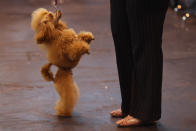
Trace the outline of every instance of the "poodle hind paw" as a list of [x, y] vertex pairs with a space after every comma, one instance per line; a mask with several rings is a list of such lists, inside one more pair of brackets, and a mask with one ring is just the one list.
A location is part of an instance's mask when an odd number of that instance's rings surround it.
[[56, 114], [58, 116], [67, 117], [71, 117], [72, 116], [72, 112], [63, 112], [57, 111]]

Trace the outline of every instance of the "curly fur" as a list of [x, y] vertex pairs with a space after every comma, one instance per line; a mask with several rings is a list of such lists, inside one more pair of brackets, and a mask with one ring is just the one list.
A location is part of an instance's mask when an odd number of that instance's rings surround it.
[[[67, 27], [66, 23], [60, 20], [61, 16], [60, 10], [55, 13], [46, 10], [46, 9], [41, 8], [36, 10], [32, 14], [32, 19], [31, 24], [32, 28], [35, 32], [35, 39], [38, 45], [45, 50], [46, 50], [47, 56], [49, 63], [44, 65], [41, 70], [41, 74], [46, 81], [53, 81], [57, 92], [58, 92], [60, 98], [57, 102], [56, 107], [56, 111], [57, 115], [64, 116], [71, 116], [73, 111], [74, 105], [76, 104], [79, 97], [79, 91], [73, 77], [72, 69], [77, 66], [83, 54], [90, 54], [90, 44], [93, 39], [94, 41], [94, 35], [90, 32], [81, 32], [77, 35], [73, 29]], [[50, 68], [53, 64], [59, 68], [54, 78], [52, 71], [51, 73]]]

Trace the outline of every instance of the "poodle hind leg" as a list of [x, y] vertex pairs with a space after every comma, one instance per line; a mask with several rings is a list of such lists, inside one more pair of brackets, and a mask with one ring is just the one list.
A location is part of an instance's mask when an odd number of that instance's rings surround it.
[[71, 107], [65, 104], [65, 101], [64, 103], [61, 97], [57, 102], [56, 105], [56, 113], [58, 116], [62, 116], [71, 117], [72, 116], [73, 108], [74, 107]]
[[73, 79], [73, 75], [71, 70], [64, 70], [58, 69], [55, 79], [55, 86], [56, 90], [60, 97], [56, 105], [56, 107], [57, 115], [62, 116], [72, 116], [73, 109], [76, 103], [77, 103], [78, 97], [79, 92], [77, 86], [74, 81]]

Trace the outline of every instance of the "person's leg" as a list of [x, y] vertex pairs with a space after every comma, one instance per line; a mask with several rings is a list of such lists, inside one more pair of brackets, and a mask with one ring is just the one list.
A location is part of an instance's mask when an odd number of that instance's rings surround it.
[[142, 0], [126, 0], [128, 20], [130, 32], [131, 42], [131, 47], [133, 58], [133, 70], [131, 80], [129, 84], [132, 85], [129, 94], [130, 98], [129, 105], [129, 115], [123, 119], [116, 122], [120, 126], [125, 126], [140, 125], [144, 123], [149, 123], [159, 120], [161, 116], [161, 98], [162, 78], [163, 64], [162, 41], [162, 37], [163, 27], [165, 16], [168, 6], [168, 0], [159, 0], [161, 1], [149, 0], [144, 1]]
[[132, 81], [129, 83], [136, 83], [131, 87], [131, 91], [129, 93], [130, 98], [129, 105], [129, 115], [142, 121], [155, 121], [161, 118], [161, 97], [162, 79], [163, 65], [162, 42], [162, 37], [163, 27], [165, 16], [168, 6], [168, 0], [155, 1], [156, 0], [127, 0], [126, 6], [128, 18], [131, 41], [131, 47], [133, 58], [134, 70], [132, 76]]
[[115, 46], [116, 57], [118, 72], [120, 85], [121, 93], [122, 100], [121, 107], [123, 114], [123, 116], [125, 116], [129, 114], [129, 104], [130, 96], [129, 94], [131, 90], [130, 89], [129, 85], [130, 79], [130, 75], [132, 71], [132, 61], [131, 63], [132, 58], [132, 54], [130, 51], [130, 46], [129, 48], [130, 42], [130, 36], [129, 31], [128, 18], [126, 12], [126, 4], [125, 6], [126, 1], [124, 0], [111, 0], [111, 26], [113, 38]]

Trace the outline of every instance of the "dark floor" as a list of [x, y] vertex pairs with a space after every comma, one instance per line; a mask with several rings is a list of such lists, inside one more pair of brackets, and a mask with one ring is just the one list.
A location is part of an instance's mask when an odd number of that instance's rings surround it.
[[81, 94], [81, 98], [75, 109], [74, 117], [70, 118], [60, 118], [55, 115], [54, 105], [58, 97], [52, 83], [48, 83], [43, 80], [40, 74], [40, 67], [47, 62], [44, 55], [37, 46], [33, 40], [33, 33], [30, 27], [30, 16], [32, 11], [39, 7], [44, 7], [48, 9], [53, 10], [48, 1], [40, 0], [13, 0], [5, 1], [1, 0], [0, 3], [0, 68], [0, 131], [7, 131], [66, 131], [118, 131], [122, 130], [147, 131], [192, 131], [196, 130], [196, 72], [196, 24], [191, 24], [185, 25], [176, 15], [173, 11], [169, 10], [167, 16], [165, 26], [163, 42], [164, 56], [164, 66], [162, 114], [162, 118], [156, 126], [145, 127], [117, 128], [115, 124], [116, 119], [110, 118], [109, 111], [120, 107], [120, 93], [116, 67], [114, 49], [113, 43], [110, 31], [109, 16], [109, 1], [103, 0], [65, 0], [61, 8], [63, 12], [63, 19], [67, 21], [68, 25], [78, 31], [83, 30], [88, 30], [94, 32], [96, 39], [92, 45], [91, 55], [83, 57], [82, 61], [74, 71], [76, 81], [79, 86]]

